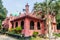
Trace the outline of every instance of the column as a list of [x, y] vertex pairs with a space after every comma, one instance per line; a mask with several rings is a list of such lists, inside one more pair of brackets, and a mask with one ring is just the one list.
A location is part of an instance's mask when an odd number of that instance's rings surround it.
[[21, 21], [18, 21], [18, 27], [20, 27]]
[[26, 38], [27, 37], [29, 36], [29, 29], [30, 25], [29, 24], [29, 20], [26, 18], [24, 22], [24, 28], [25, 34], [24, 32]]
[[37, 22], [34, 22], [34, 30], [37, 30]]
[[44, 23], [42, 21], [41, 26], [41, 32], [43, 35], [45, 31], [44, 30]]
[[57, 32], [56, 23], [56, 18], [54, 16], [53, 22], [53, 26], [54, 32]]
[[16, 24], [14, 21], [14, 29]]
[[53, 34], [55, 32], [57, 32], [56, 25], [56, 20], [55, 16], [52, 16], [52, 30]]
[[11, 31], [12, 25], [9, 19], [9, 31]]
[[56, 23], [54, 23], [53, 25], [52, 23], [53, 31], [53, 32], [57, 32]]

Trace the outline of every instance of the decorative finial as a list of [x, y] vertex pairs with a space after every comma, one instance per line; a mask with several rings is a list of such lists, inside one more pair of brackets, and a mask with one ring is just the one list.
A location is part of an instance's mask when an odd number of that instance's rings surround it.
[[10, 16], [12, 16], [12, 13], [10, 13]]
[[29, 13], [29, 7], [28, 2], [25, 6], [26, 15], [27, 14]]
[[29, 6], [27, 2], [26, 6]]
[[22, 12], [19, 12], [19, 16], [21, 13]]

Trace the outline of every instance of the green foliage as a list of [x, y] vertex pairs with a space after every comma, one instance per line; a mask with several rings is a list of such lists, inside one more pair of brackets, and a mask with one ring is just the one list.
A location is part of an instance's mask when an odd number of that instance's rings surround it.
[[13, 30], [9, 32], [12, 34], [16, 34], [16, 30], [14, 29], [11, 29]]
[[12, 28], [12, 32], [15, 33], [16, 33], [20, 34], [22, 30], [21, 25], [20, 27]]
[[21, 25], [20, 27], [16, 27], [17, 32], [18, 31], [22, 30]]
[[[47, 0], [43, 1], [45, 2], [39, 3], [35, 3], [34, 6], [34, 10], [39, 11], [37, 10], [42, 10], [43, 13], [46, 13], [48, 11], [49, 12], [53, 12], [51, 11], [57, 12], [58, 11], [60, 7], [58, 7], [59, 5], [58, 6], [59, 2], [58, 4], [59, 0], [58, 2], [55, 0], [52, 1], [50, 0], [45, 1]], [[54, 1], [54, 2], [53, 3], [53, 1]], [[57, 13], [56, 12], [56, 14], [57, 14]]]
[[[35, 11], [42, 10], [42, 13], [45, 14], [48, 12], [46, 11], [51, 12], [52, 12], [56, 13], [56, 17], [57, 23], [58, 25], [60, 22], [60, 0], [47, 0], [41, 3], [35, 3], [34, 5], [34, 9]], [[48, 5], [47, 6], [47, 4], [48, 4]]]
[[31, 37], [30, 40], [43, 40], [43, 39], [37, 36], [38, 37]]
[[35, 38], [38, 34], [39, 33], [34, 31], [33, 34], [33, 35]]
[[60, 37], [60, 33], [58, 34], [54, 34], [56, 37]]
[[6, 18], [7, 12], [6, 8], [4, 8], [2, 4], [2, 0], [0, 0], [0, 21], [1, 19], [0, 26], [1, 26], [3, 20]]
[[2, 33], [6, 33], [8, 30], [4, 28], [3, 28], [0, 30]]
[[1, 25], [2, 21], [0, 19], [0, 29], [1, 27], [2, 23]]

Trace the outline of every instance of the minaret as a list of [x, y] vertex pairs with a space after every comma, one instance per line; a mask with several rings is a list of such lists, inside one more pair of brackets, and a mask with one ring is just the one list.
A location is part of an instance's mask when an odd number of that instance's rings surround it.
[[26, 15], [28, 15], [29, 11], [29, 7], [28, 2], [25, 6]]

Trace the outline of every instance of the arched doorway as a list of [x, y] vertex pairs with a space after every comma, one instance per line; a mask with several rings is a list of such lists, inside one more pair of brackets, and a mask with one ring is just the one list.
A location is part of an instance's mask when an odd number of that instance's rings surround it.
[[17, 21], [15, 27], [19, 26], [18, 25], [18, 22]]
[[30, 29], [33, 30], [34, 28], [34, 22], [32, 21], [30, 21]]
[[12, 23], [12, 28], [14, 28], [14, 23], [12, 21], [11, 25]]
[[24, 28], [24, 21], [21, 21], [21, 26], [23, 30]]
[[37, 22], [37, 29], [40, 30], [40, 22]]

